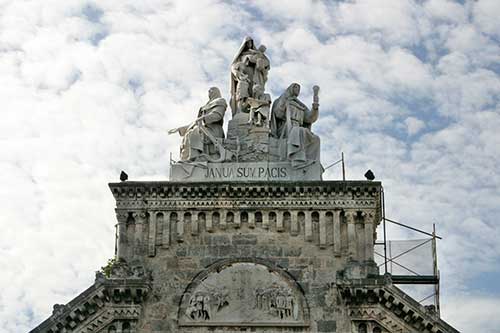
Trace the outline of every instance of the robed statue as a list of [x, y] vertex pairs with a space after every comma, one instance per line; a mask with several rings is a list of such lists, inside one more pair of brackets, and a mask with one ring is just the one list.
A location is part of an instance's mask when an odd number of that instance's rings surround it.
[[320, 138], [311, 132], [311, 125], [318, 119], [319, 111], [319, 102], [318, 95], [319, 87], [315, 86], [313, 89], [314, 93], [312, 108], [310, 109], [302, 102], [298, 98], [300, 91], [300, 85], [296, 83], [292, 83], [280, 97], [274, 101], [272, 108], [271, 121], [270, 125], [271, 129], [271, 135], [278, 139], [282, 139], [287, 145], [283, 145], [285, 157], [291, 162], [293, 168], [300, 168], [308, 166], [317, 161], [320, 162]]
[[225, 99], [221, 95], [220, 91], [217, 87], [213, 87], [208, 90], [209, 101], [199, 109], [197, 117], [193, 123], [189, 125], [170, 130], [169, 135], [178, 132], [182, 137], [181, 149], [180, 153], [181, 161], [186, 161], [190, 162], [197, 161], [217, 161], [225, 159], [226, 152], [222, 144], [222, 139], [224, 138], [223, 121], [224, 116], [227, 106]]
[[243, 42], [233, 60], [231, 66], [231, 97], [230, 104], [233, 116], [239, 112], [250, 112], [250, 106], [247, 99], [253, 97], [254, 86], [259, 84], [264, 90], [270, 68], [270, 62], [265, 53], [266, 48], [263, 44], [256, 49], [253, 38], [246, 37]]
[[248, 123], [255, 126], [260, 127], [264, 127], [269, 128], [269, 117], [271, 101], [271, 96], [263, 91], [263, 87], [259, 84], [255, 84], [253, 87], [253, 97], [249, 97], [247, 100], [250, 108], [249, 117]]

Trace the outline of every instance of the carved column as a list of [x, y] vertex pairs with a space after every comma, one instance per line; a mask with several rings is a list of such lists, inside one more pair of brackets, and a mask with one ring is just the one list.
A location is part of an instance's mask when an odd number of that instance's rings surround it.
[[320, 211], [319, 214], [319, 232], [320, 248], [326, 248], [327, 244], [327, 237], [326, 218], [326, 212], [324, 211]]
[[184, 224], [187, 222], [184, 220], [188, 219], [187, 215], [185, 212], [181, 211], [179, 211], [179, 214], [176, 225], [177, 233], [177, 241], [179, 242], [183, 242], [184, 240]]
[[124, 212], [117, 211], [116, 214], [117, 222], [118, 220], [117, 227], [117, 255], [118, 259], [125, 259], [126, 255], [127, 245], [126, 228], [126, 224], [128, 217], [128, 213]]
[[345, 216], [347, 220], [348, 248], [348, 256], [350, 260], [355, 260], [356, 256], [356, 243], [355, 226], [355, 222], [356, 212], [354, 211], [350, 211], [346, 212]]
[[213, 232], [214, 219], [215, 217], [216, 212], [208, 213], [208, 211], [205, 217], [206, 231], [209, 232]]
[[367, 214], [363, 211], [361, 211], [360, 216], [361, 216], [361, 220], [356, 222], [356, 243], [357, 253], [356, 259], [361, 261], [365, 260], [365, 250], [366, 246], [365, 241], [365, 228], [364, 222], [363, 222]]
[[255, 228], [255, 212], [253, 211], [249, 211], [247, 212], [248, 220], [248, 227], [252, 229]]
[[337, 210], [333, 211], [333, 237], [334, 241], [333, 245], [334, 249], [334, 255], [337, 256], [341, 256], [341, 237], [340, 218], [341, 210]]
[[305, 228], [305, 240], [310, 242], [311, 241], [313, 240], [312, 225], [312, 213], [314, 213], [310, 211], [306, 211], [305, 214], [305, 224], [304, 222]]
[[221, 230], [225, 230], [227, 226], [227, 215], [229, 213], [225, 210], [221, 210], [220, 213], [220, 221], [219, 219], [220, 228]]
[[234, 228], [240, 228], [241, 224], [241, 211], [235, 211], [233, 217]]
[[136, 213], [132, 213], [129, 217], [125, 225], [126, 225], [126, 234], [127, 244], [126, 248], [127, 248], [125, 255], [127, 259], [130, 259], [134, 257], [134, 253], [135, 253], [134, 249], [135, 233], [136, 222], [138, 219], [138, 214]]
[[141, 256], [139, 255], [143, 255], [143, 250], [144, 224], [145, 226], [147, 220], [147, 216], [146, 212], [140, 212], [138, 213], [134, 213], [134, 217], [136, 225], [135, 226], [135, 233], [134, 240], [135, 254]]
[[262, 228], [265, 229], [269, 229], [269, 211], [262, 211]]
[[372, 261], [374, 261], [374, 215], [371, 213], [367, 213], [364, 220], [365, 234], [365, 260]]
[[191, 217], [191, 235], [198, 235], [199, 233], [199, 223], [200, 213], [198, 212], [192, 212]]
[[293, 210], [290, 212], [291, 224], [291, 234], [294, 236], [298, 235], [299, 233], [298, 213], [298, 211]]
[[277, 232], [283, 232], [284, 230], [284, 222], [283, 224], [284, 216], [284, 212], [279, 211], [277, 212], [276, 213], [276, 224]]
[[173, 217], [175, 213], [169, 212], [165, 212], [165, 215], [163, 219], [162, 234], [162, 247], [167, 249], [170, 245], [170, 233], [172, 222]]
[[162, 221], [158, 221], [159, 219], [163, 219], [163, 214], [159, 214], [158, 212], [153, 212], [149, 217], [149, 226], [148, 247], [148, 256], [153, 257], [155, 256], [156, 242], [156, 231], [157, 223]]

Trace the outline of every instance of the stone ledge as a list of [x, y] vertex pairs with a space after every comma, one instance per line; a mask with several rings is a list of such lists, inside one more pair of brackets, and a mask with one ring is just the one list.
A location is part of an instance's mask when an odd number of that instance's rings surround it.
[[419, 332], [446, 333], [459, 333], [456, 330], [436, 315], [428, 313], [425, 307], [408, 295], [392, 284], [391, 280], [383, 276], [361, 279], [343, 279], [337, 282], [337, 286], [343, 299], [348, 307], [350, 317], [362, 317], [365, 312], [368, 314], [369, 319], [373, 319], [370, 313], [374, 311], [379, 312], [386, 312], [391, 315], [392, 319], [400, 321], [400, 325], [411, 327]]
[[109, 279], [101, 277], [91, 286], [65, 305], [55, 305], [53, 314], [29, 333], [40, 333], [65, 332], [76, 331], [79, 326], [86, 324], [89, 320], [93, 321], [99, 316], [104, 315], [113, 317], [114, 313], [122, 317], [128, 313], [127, 318], [138, 318], [140, 313], [140, 306], [146, 298], [150, 289], [150, 282], [145, 278], [128, 278]]
[[364, 198], [378, 198], [381, 188], [381, 182], [369, 181], [255, 181], [205, 182], [172, 182], [168, 181], [144, 182], [127, 181], [118, 183], [108, 183], [111, 191], [117, 201], [128, 200], [135, 200], [179, 198], [252, 198], [281, 197], [285, 198], [332, 197], [345, 196], [353, 199]]

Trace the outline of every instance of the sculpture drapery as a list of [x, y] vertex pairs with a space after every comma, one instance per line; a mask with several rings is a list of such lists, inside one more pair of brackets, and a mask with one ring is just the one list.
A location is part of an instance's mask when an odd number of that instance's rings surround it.
[[294, 167], [303, 167], [320, 160], [320, 138], [311, 132], [311, 125], [318, 119], [319, 111], [319, 104], [314, 102], [311, 110], [297, 98], [300, 93], [300, 85], [296, 83], [292, 83], [280, 97], [273, 103], [271, 125], [271, 135], [279, 139], [286, 140], [286, 155], [288, 159]]
[[316, 164], [314, 179], [320, 179], [322, 171], [320, 164], [320, 140], [311, 130], [312, 124], [318, 119], [319, 113], [318, 92], [319, 88], [315, 87], [312, 108], [308, 107], [299, 100], [300, 84], [292, 83], [273, 104], [269, 93], [265, 93], [270, 67], [270, 61], [266, 54], [266, 47], [262, 45], [256, 47], [254, 40], [249, 37], [245, 37], [231, 64], [230, 104], [232, 116], [228, 126], [228, 134], [226, 138], [222, 127], [226, 104], [217, 87], [210, 88], [210, 101], [201, 108], [195, 121], [190, 125], [171, 130], [170, 133], [178, 132], [182, 135], [181, 156], [182, 168], [190, 178], [194, 167], [200, 166], [199, 162], [238, 163], [286, 163], [281, 165], [298, 170]]
[[254, 86], [259, 84], [264, 90], [270, 68], [270, 62], [265, 54], [266, 48], [263, 44], [256, 49], [254, 41], [251, 37], [246, 37], [240, 47], [231, 64], [231, 107], [233, 116], [239, 112], [249, 112], [249, 106], [247, 102], [247, 98], [254, 97]]
[[224, 116], [227, 106], [225, 99], [221, 95], [220, 90], [216, 87], [211, 87], [208, 92], [209, 100], [206, 104], [199, 109], [197, 118], [192, 124], [169, 131], [170, 134], [177, 132], [183, 137], [180, 152], [182, 161], [210, 160], [211, 157], [216, 157], [221, 155], [217, 149], [220, 145], [219, 139], [224, 138], [223, 121]]

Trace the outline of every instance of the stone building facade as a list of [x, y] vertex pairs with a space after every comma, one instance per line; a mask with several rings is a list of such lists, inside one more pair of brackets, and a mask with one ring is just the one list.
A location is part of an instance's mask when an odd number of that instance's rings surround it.
[[111, 183], [110, 187], [117, 203], [116, 213], [118, 221], [118, 261], [109, 277], [97, 274], [95, 284], [67, 305], [55, 307], [53, 315], [32, 332], [224, 332], [232, 331], [291, 332], [457, 332], [392, 284], [390, 278], [379, 275], [373, 256], [375, 230], [381, 218], [380, 183], [365, 181], [304, 181], [300, 182], [230, 182], [224, 183], [134, 182]]
[[269, 66], [264, 47], [256, 48], [252, 39], [245, 39], [232, 64], [231, 106], [233, 115], [226, 138], [222, 129], [222, 120], [227, 104], [216, 87], [209, 89], [209, 101], [201, 107], [194, 123], [170, 131], [182, 135], [181, 161], [172, 164], [170, 181], [146, 182], [125, 181], [108, 184], [116, 201], [117, 233], [117, 260], [104, 272], [98, 272], [94, 284], [66, 305], [55, 305], [52, 315], [31, 333], [96, 332], [110, 333], [223, 332], [278, 332], [411, 333], [415, 332], [452, 333], [457, 331], [392, 284], [390, 276], [381, 276], [374, 260], [374, 245], [377, 239], [376, 229], [382, 219], [381, 183], [376, 181], [323, 181], [319, 154], [319, 138], [310, 130], [319, 113], [319, 87], [314, 86], [313, 103], [310, 109], [297, 99], [301, 86], [293, 83], [271, 106], [269, 94], [263, 94]]

